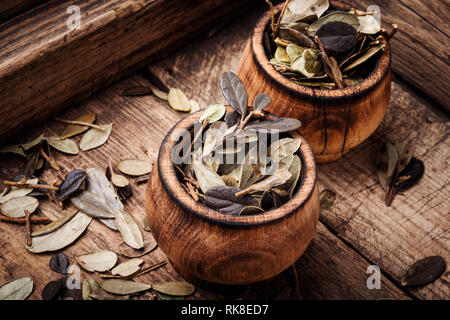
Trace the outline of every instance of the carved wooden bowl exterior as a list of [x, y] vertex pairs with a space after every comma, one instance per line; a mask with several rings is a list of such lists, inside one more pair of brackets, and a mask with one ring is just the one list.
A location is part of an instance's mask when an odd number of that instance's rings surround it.
[[303, 163], [301, 185], [292, 199], [280, 208], [263, 214], [248, 216], [233, 216], [223, 214], [194, 201], [181, 185], [177, 177], [171, 157], [171, 153], [181, 134], [187, 130], [192, 130], [194, 123], [199, 120], [202, 112], [197, 112], [185, 118], [172, 128], [162, 143], [156, 163], [148, 181], [146, 197], [146, 211], [150, 228], [156, 240], [179, 274], [189, 281], [197, 282], [197, 280], [220, 284], [247, 284], [270, 278], [285, 270], [297, 260], [308, 246], [314, 235], [319, 214], [319, 197], [316, 179], [316, 167], [312, 151], [305, 139], [295, 132], [290, 135], [302, 140], [299, 155]]
[[[266, 93], [272, 97], [272, 102], [267, 110], [282, 117], [290, 117], [299, 119], [302, 123], [301, 133], [308, 141], [319, 164], [333, 161], [339, 158], [350, 149], [360, 144], [372, 134], [381, 123], [387, 110], [391, 92], [391, 53], [389, 43], [384, 37], [381, 41], [386, 46], [372, 73], [362, 82], [354, 86], [342, 89], [324, 90], [312, 88], [300, 85], [286, 78], [270, 65], [263, 43], [264, 32], [268, 30], [271, 19], [271, 13], [267, 12], [258, 22], [251, 38], [242, 56], [238, 71], [238, 75], [243, 82], [249, 94], [249, 101], [253, 101], [254, 97], [259, 93]], [[342, 3], [332, 2], [336, 5], [346, 6]]]

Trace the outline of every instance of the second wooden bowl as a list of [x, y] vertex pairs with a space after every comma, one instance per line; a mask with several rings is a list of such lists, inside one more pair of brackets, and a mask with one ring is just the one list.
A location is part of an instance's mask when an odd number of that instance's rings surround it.
[[316, 178], [316, 167], [313, 154], [306, 140], [297, 133], [292, 133], [293, 137], [303, 140], [298, 154], [303, 163], [301, 183], [298, 190], [291, 200], [278, 209], [263, 214], [244, 216], [234, 216], [223, 214], [195, 201], [184, 189], [178, 180], [171, 156], [172, 152], [183, 134], [191, 132], [194, 124], [201, 117], [201, 111], [186, 117], [173, 127], [164, 139], [159, 152], [157, 163], [151, 173], [146, 192], [146, 211], [150, 228], [156, 240], [175, 268], [186, 280], [195, 282], [199, 279], [207, 282], [221, 284], [246, 284], [268, 279], [284, 271], [299, 258], [311, 241], [315, 232], [319, 214], [319, 196]]
[[[300, 85], [288, 79], [274, 69], [269, 60], [263, 44], [265, 32], [269, 29], [272, 14], [268, 11], [258, 22], [251, 38], [242, 56], [238, 71], [238, 75], [247, 89], [250, 102], [259, 93], [264, 92], [272, 97], [272, 103], [267, 110], [283, 117], [290, 117], [299, 119], [302, 123], [301, 133], [309, 142], [318, 163], [324, 163], [336, 160], [349, 150], [361, 143], [371, 135], [380, 124], [387, 110], [391, 92], [391, 55], [389, 43], [385, 38], [381, 39], [385, 48], [374, 68], [373, 72], [362, 82], [354, 86], [341, 89], [329, 90], [315, 89]], [[334, 5], [346, 7], [344, 4], [334, 1]]]

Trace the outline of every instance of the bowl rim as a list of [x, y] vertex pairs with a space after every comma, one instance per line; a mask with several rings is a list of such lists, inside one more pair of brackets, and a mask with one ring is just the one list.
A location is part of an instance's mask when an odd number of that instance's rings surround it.
[[[255, 63], [259, 70], [273, 83], [284, 88], [294, 95], [307, 99], [311, 99], [322, 100], [327, 103], [334, 102], [342, 102], [345, 100], [359, 98], [368, 94], [376, 88], [388, 75], [391, 68], [391, 51], [389, 42], [383, 34], [381, 42], [385, 47], [372, 72], [363, 81], [356, 85], [347, 88], [330, 90], [313, 88], [301, 85], [285, 77], [274, 68], [269, 62], [264, 46], [264, 33], [269, 27], [272, 15], [270, 10], [267, 10], [258, 20], [252, 34], [251, 43], [251, 49]], [[343, 8], [348, 8], [351, 6], [339, 1], [332, 1], [333, 5]], [[283, 3], [275, 7], [276, 15], [280, 13]], [[346, 105], [341, 106], [346, 108]]]
[[224, 214], [218, 211], [196, 202], [186, 191], [182, 186], [176, 174], [175, 167], [171, 159], [172, 150], [178, 141], [181, 133], [193, 128], [195, 122], [199, 121], [202, 111], [198, 111], [183, 118], [174, 125], [164, 138], [159, 151], [157, 162], [159, 176], [163, 187], [173, 201], [185, 211], [208, 221], [229, 226], [256, 226], [271, 223], [282, 219], [292, 214], [300, 209], [307, 201], [311, 196], [316, 185], [317, 173], [316, 164], [312, 150], [305, 138], [296, 131], [289, 133], [294, 137], [302, 140], [299, 152], [302, 163], [302, 174], [301, 183], [299, 188], [293, 197], [281, 207], [263, 214], [237, 216]]

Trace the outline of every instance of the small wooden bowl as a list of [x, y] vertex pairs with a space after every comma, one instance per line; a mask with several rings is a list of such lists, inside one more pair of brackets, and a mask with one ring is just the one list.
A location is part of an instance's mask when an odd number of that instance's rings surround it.
[[[318, 163], [325, 163], [333, 161], [339, 158], [350, 149], [360, 144], [372, 134], [383, 120], [390, 99], [391, 89], [391, 53], [389, 43], [384, 37], [381, 41], [386, 46], [372, 73], [362, 82], [354, 86], [341, 89], [330, 90], [316, 89], [300, 85], [288, 79], [281, 74], [270, 64], [263, 44], [265, 31], [270, 28], [271, 14], [269, 11], [261, 17], [256, 26], [252, 36], [242, 56], [238, 71], [238, 75], [243, 82], [249, 94], [249, 101], [252, 101], [257, 94], [262, 92], [272, 96], [272, 102], [267, 110], [283, 117], [290, 117], [299, 119], [302, 123], [301, 133], [309, 142]], [[333, 0], [334, 5], [344, 7], [348, 6]], [[282, 3], [277, 8], [280, 13]]]
[[[171, 129], [162, 143], [157, 160], [148, 182], [146, 196], [146, 211], [151, 231], [159, 246], [165, 253], [179, 274], [189, 281], [223, 284], [244, 284], [256, 282], [270, 278], [285, 270], [297, 260], [308, 246], [314, 235], [319, 214], [319, 196], [316, 178], [316, 167], [313, 154], [306, 140], [297, 133], [292, 133], [292, 137], [302, 139], [302, 144], [299, 153], [303, 165], [301, 183], [297, 192], [289, 202], [277, 209], [263, 214], [248, 216], [234, 216], [223, 214], [194, 201], [179, 182], [171, 157], [172, 150], [185, 130], [192, 130], [194, 123], [200, 119], [201, 111], [185, 117]], [[271, 114], [270, 118], [279, 118]]]

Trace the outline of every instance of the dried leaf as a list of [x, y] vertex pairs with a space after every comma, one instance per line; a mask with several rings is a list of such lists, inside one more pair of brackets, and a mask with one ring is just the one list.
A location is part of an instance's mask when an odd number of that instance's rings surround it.
[[110, 179], [113, 185], [119, 188], [123, 188], [127, 186], [129, 186], [129, 182], [127, 178], [126, 178], [122, 175], [114, 173], [114, 172], [110, 166], [109, 168], [108, 166], [107, 171], [110, 175]]
[[105, 250], [90, 252], [77, 256], [76, 258], [81, 267], [90, 272], [96, 272], [94, 271], [102, 272], [107, 271], [114, 267], [117, 262], [118, 257], [113, 251]]
[[168, 295], [158, 292], [157, 295], [158, 293], [158, 298], [161, 300], [183, 300], [185, 299], [182, 295], [181, 297], [179, 296], [174, 296]]
[[243, 118], [247, 114], [248, 102], [248, 95], [246, 90], [242, 82], [235, 73], [231, 72], [225, 72], [222, 76], [220, 82], [221, 89], [224, 96], [234, 110], [240, 114]]
[[0, 288], [0, 300], [24, 300], [30, 295], [33, 290], [33, 281], [30, 277], [26, 277], [13, 280], [4, 284]]
[[112, 131], [113, 124], [100, 125], [105, 130], [101, 130], [94, 128], [92, 128], [85, 133], [82, 138], [80, 142], [80, 150], [86, 151], [97, 148], [106, 143], [110, 136]]
[[173, 88], [171, 88], [168, 95], [168, 101], [170, 106], [175, 110], [185, 112], [189, 112], [191, 108], [190, 102], [189, 100], [184, 93], [184, 92], [179, 89]]
[[261, 207], [257, 206], [248, 206], [243, 208], [242, 209], [238, 215], [254, 215], [259, 214], [264, 212], [264, 211]]
[[[90, 128], [87, 126], [70, 124], [66, 126], [66, 127], [60, 136], [61, 139], [66, 139], [75, 136], [84, 132], [88, 130]], [[75, 121], [78, 121], [86, 123], [94, 123], [96, 119], [96, 114], [93, 112], [89, 112], [91, 113], [84, 114], [75, 119]]]
[[89, 277], [83, 281], [82, 288], [82, 296], [83, 300], [91, 300], [93, 299], [89, 296], [92, 294], [97, 291], [100, 287], [98, 283], [93, 279]]
[[92, 218], [80, 212], [78, 212], [70, 221], [66, 223], [55, 231], [51, 233], [44, 235], [40, 236], [32, 237], [32, 246], [25, 246], [29, 251], [33, 253], [38, 253], [50, 251], [55, 251], [63, 248], [75, 241], [86, 229], [91, 222]]
[[152, 88], [149, 86], [138, 85], [138, 86], [131, 87], [127, 89], [126, 89], [122, 92], [122, 96], [143, 96], [148, 95], [152, 93]]
[[66, 275], [69, 264], [69, 261], [66, 255], [62, 253], [61, 253], [54, 255], [50, 260], [49, 265], [50, 269], [61, 274], [62, 274]]
[[397, 180], [394, 187], [397, 191], [401, 192], [406, 190], [410, 188], [416, 184], [420, 180], [423, 175], [424, 171], [424, 165], [422, 161], [415, 158], [412, 158], [407, 167], [403, 171], [399, 173]]
[[190, 108], [191, 106], [189, 113], [194, 113], [200, 110], [200, 106], [196, 100], [190, 100], [189, 102], [190, 104]]
[[262, 197], [261, 200], [261, 208], [266, 211], [273, 209], [276, 209], [283, 205], [284, 202], [281, 196], [277, 193], [271, 190], [264, 192]]
[[285, 24], [286, 23], [290, 23], [312, 15], [319, 17], [327, 11], [329, 7], [329, 0], [291, 0], [288, 5], [285, 13], [282, 18], [281, 23]]
[[205, 193], [211, 188], [213, 187], [220, 186], [224, 186], [225, 184], [218, 174], [211, 170], [207, 167], [201, 163], [197, 162], [196, 161], [193, 165], [193, 169], [195, 173], [198, 182], [201, 190]]
[[155, 239], [151, 235], [145, 239], [144, 242], [144, 246], [143, 248], [138, 250], [131, 248], [123, 242], [118, 248], [118, 253], [123, 256], [130, 258], [136, 258], [141, 257], [149, 253], [157, 247], [157, 243]]
[[323, 190], [320, 194], [320, 211], [329, 209], [333, 204], [335, 200], [336, 196], [336, 194], [334, 191], [328, 190]]
[[168, 93], [167, 93], [156, 88], [152, 88], [152, 93], [157, 97], [162, 100], [167, 101], [168, 101]]
[[286, 168], [280, 168], [273, 173], [273, 174], [258, 182], [252, 185], [244, 191], [240, 191], [243, 193], [256, 192], [263, 192], [282, 185], [286, 184], [292, 176]]
[[[281, 27], [279, 31], [279, 35], [283, 40], [288, 41], [292, 41], [302, 47], [308, 48], [317, 49], [316, 45], [315, 44], [309, 37], [304, 34], [303, 33], [291, 28], [287, 27]], [[277, 59], [276, 55], [275, 58]]]
[[302, 167], [300, 158], [296, 155], [294, 155], [292, 160], [287, 168], [290, 173], [291, 173], [292, 177], [290, 181], [288, 182], [290, 186], [288, 190], [289, 194], [289, 198], [291, 199], [295, 190], [295, 188], [297, 184], [300, 177]]
[[377, 173], [380, 184], [387, 193], [395, 170], [398, 165], [398, 160], [399, 156], [396, 148], [392, 143], [387, 143], [379, 150], [377, 158]]
[[242, 190], [242, 189], [225, 186], [217, 186], [209, 189], [206, 193], [204, 199], [207, 206], [220, 212], [226, 214], [235, 215], [239, 215], [242, 210], [247, 206], [259, 207], [258, 203], [253, 197], [249, 195], [245, 195], [241, 197], [237, 197], [234, 195]]
[[[12, 199], [25, 196], [31, 193], [34, 190], [31, 188], [21, 188], [13, 187], [14, 186], [10, 187], [10, 191], [2, 196], [0, 196], [0, 204], [2, 204]], [[31, 178], [33, 179], [27, 179], [26, 183], [31, 184], [36, 184], [40, 181], [36, 178]]]
[[81, 211], [88, 215], [92, 217], [104, 219], [112, 219], [116, 217], [112, 209], [107, 204], [105, 199], [100, 197], [93, 193], [88, 191], [82, 191], [79, 195], [70, 199], [72, 204]]
[[120, 264], [111, 270], [111, 274], [114, 275], [119, 275], [125, 277], [129, 276], [135, 273], [141, 269], [141, 266], [144, 261], [143, 259], [138, 258], [134, 258]]
[[238, 182], [233, 176], [227, 175], [222, 175], [221, 178], [227, 186], [235, 188], [238, 188]]
[[313, 23], [308, 27], [308, 34], [312, 37], [314, 37], [319, 29], [326, 24], [330, 22], [340, 22], [345, 23], [351, 26], [356, 30], [358, 30], [360, 24], [358, 18], [353, 14], [341, 11], [336, 11], [322, 17]]
[[361, 55], [355, 60], [351, 63], [346, 66], [343, 70], [343, 72], [347, 72], [359, 66], [364, 63], [380, 51], [384, 49], [386, 45], [383, 44], [370, 48]]
[[72, 196], [77, 192], [78, 192], [80, 188], [83, 184], [85, 180], [87, 175], [85, 171], [79, 170], [74, 170], [67, 174], [67, 175], [65, 179], [60, 186], [58, 191], [61, 201], [65, 201], [66, 200]]
[[270, 157], [271, 161], [277, 163], [281, 161], [285, 157], [295, 154], [299, 149], [301, 145], [301, 140], [299, 139], [287, 138], [283, 138], [272, 143], [269, 147], [267, 151], [268, 156]]
[[446, 264], [444, 259], [440, 256], [432, 256], [425, 258], [418, 261], [412, 265], [401, 279], [401, 286], [424, 286], [434, 281], [442, 275], [446, 269]]
[[321, 26], [316, 33], [316, 35], [320, 40], [324, 48], [333, 52], [342, 53], [347, 52], [356, 46], [357, 42], [357, 32], [355, 28], [348, 23], [336, 21], [331, 21], [333, 22], [328, 22]]
[[380, 20], [376, 18], [376, 15], [367, 15], [363, 16], [358, 16], [359, 24], [358, 32], [360, 32], [366, 34], [375, 34], [381, 31], [381, 29]]
[[129, 300], [131, 296], [127, 295], [119, 296], [110, 294], [100, 288], [91, 293], [90, 295], [89, 293], [89, 297], [92, 301], [92, 299], [99, 300]]
[[53, 232], [61, 227], [73, 218], [78, 212], [78, 210], [73, 210], [71, 211], [55, 221], [49, 224], [44, 226], [39, 229], [32, 232], [31, 236], [34, 237], [43, 236]]
[[121, 295], [133, 294], [139, 292], [148, 290], [152, 288], [150, 285], [143, 283], [118, 279], [109, 279], [103, 281], [99, 283], [102, 289], [110, 293]]
[[247, 125], [246, 130], [249, 131], [251, 130], [257, 132], [265, 130], [268, 131], [272, 130], [276, 130], [280, 133], [294, 131], [301, 127], [301, 123], [298, 119], [284, 118], [277, 120], [271, 120], [263, 121], [258, 123]]
[[264, 110], [266, 108], [270, 105], [271, 101], [271, 98], [267, 94], [261, 93], [255, 97], [253, 105], [255, 109], [255, 110], [260, 111]]
[[202, 115], [199, 120], [200, 121], [207, 119], [210, 124], [215, 122], [221, 119], [224, 115], [226, 111], [225, 105], [217, 103], [215, 104], [209, 105], [204, 111]]
[[46, 140], [49, 145], [59, 151], [65, 153], [75, 155], [79, 153], [79, 151], [78, 147], [75, 142], [69, 139], [62, 139], [58, 137], [50, 137], [46, 138]]
[[0, 153], [12, 153], [20, 155], [24, 157], [27, 157], [22, 148], [18, 145], [8, 145], [0, 147]]
[[230, 128], [237, 125], [239, 122], [239, 114], [235, 111], [231, 112], [227, 112], [224, 119], [228, 126]]
[[151, 172], [152, 168], [152, 164], [148, 161], [139, 160], [133, 159], [122, 160], [118, 165], [118, 170], [125, 174], [132, 176], [139, 176], [147, 174]]
[[274, 58], [277, 62], [284, 63], [290, 63], [291, 60], [290, 59], [287, 53], [285, 48], [281, 46], [278, 46], [274, 54]]
[[31, 141], [24, 144], [19, 145], [26, 151], [38, 145], [45, 140], [45, 138], [44, 133], [37, 138]]
[[203, 157], [208, 156], [214, 149], [219, 143], [222, 143], [223, 138], [226, 131], [227, 131], [228, 127], [226, 123], [222, 121], [217, 121], [219, 122], [214, 122], [208, 129], [205, 134], [205, 140], [203, 146], [203, 151], [202, 153]]
[[32, 213], [36, 210], [39, 205], [39, 201], [35, 198], [28, 196], [19, 197], [13, 198], [9, 200], [4, 203], [0, 204], [0, 211], [3, 215], [14, 218], [18, 218], [25, 217], [24, 211], [26, 210]]
[[153, 284], [152, 288], [157, 291], [161, 293], [173, 296], [188, 296], [194, 293], [195, 289], [195, 288], [192, 284], [182, 281], [173, 281], [175, 282], [159, 283]]
[[63, 287], [64, 289], [64, 284], [67, 278], [68, 277], [63, 277], [56, 280], [48, 282], [46, 285], [43, 289], [41, 295], [43, 300], [49, 301], [50, 300], [54, 300], [58, 298], [62, 298], [61, 295]]
[[129, 214], [124, 211], [118, 211], [116, 214], [116, 222], [118, 229], [121, 234], [123, 239], [126, 244], [135, 249], [139, 249], [144, 247], [144, 244], [141, 232], [139, 228], [133, 218]]

